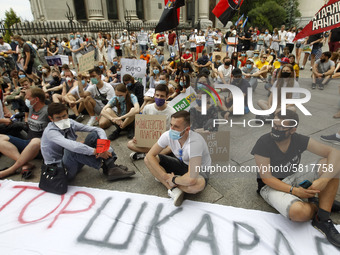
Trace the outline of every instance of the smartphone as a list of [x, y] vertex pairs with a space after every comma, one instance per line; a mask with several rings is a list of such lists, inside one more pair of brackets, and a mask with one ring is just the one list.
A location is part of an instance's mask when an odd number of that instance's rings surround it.
[[304, 188], [305, 189], [309, 188], [312, 184], [313, 183], [308, 180], [306, 180], [302, 181], [300, 184], [299, 182], [299, 186]]

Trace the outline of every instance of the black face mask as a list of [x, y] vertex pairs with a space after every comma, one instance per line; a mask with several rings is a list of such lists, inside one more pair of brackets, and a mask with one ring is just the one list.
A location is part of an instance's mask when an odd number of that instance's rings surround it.
[[321, 62], [324, 63], [327, 61], [324, 59], [320, 59]]
[[228, 61], [226, 62], [225, 63], [226, 66], [230, 66], [231, 64], [232, 63]]
[[278, 130], [273, 127], [271, 132], [271, 136], [274, 141], [280, 142], [288, 138], [290, 136], [286, 136], [286, 134], [287, 130], [281, 130], [283, 131]]
[[282, 78], [289, 78], [291, 74], [290, 72], [282, 72], [281, 75]]
[[53, 76], [53, 80], [57, 82], [59, 81], [59, 77], [57, 76]]

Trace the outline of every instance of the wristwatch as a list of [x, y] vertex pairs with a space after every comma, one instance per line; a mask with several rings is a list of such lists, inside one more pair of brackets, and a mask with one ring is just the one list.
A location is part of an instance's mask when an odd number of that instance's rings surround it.
[[173, 184], [177, 185], [175, 181], [175, 180], [177, 177], [177, 175], [175, 175], [174, 177], [173, 175], [172, 182]]

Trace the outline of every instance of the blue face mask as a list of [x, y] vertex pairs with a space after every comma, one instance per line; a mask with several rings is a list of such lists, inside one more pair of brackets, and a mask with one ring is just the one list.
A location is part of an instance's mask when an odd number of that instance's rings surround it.
[[126, 86], [128, 87], [132, 86], [132, 85], [131, 81], [130, 83], [127, 83]]
[[102, 69], [105, 67], [103, 65], [99, 65], [99, 68]]
[[85, 80], [80, 81], [82, 82], [82, 85], [85, 85]]
[[246, 56], [246, 54], [241, 54], [241, 56]]
[[77, 35], [77, 38], [80, 38], [80, 35]]
[[154, 75], [155, 74], [159, 74], [159, 70], [158, 69], [154, 69], [156, 70], [153, 70]]
[[125, 101], [125, 97], [123, 96], [117, 96], [117, 99], [119, 103], [123, 103]]
[[97, 78], [91, 78], [91, 83], [95, 85], [98, 84], [99, 80], [98, 82]]
[[190, 71], [188, 70], [183, 70], [183, 73], [188, 73]]
[[27, 76], [23, 74], [22, 75], [18, 75], [19, 79], [24, 78]]
[[184, 86], [184, 82], [182, 81], [181, 80], [179, 84], [181, 84], [179, 85], [183, 87]]
[[258, 57], [259, 55], [258, 54], [254, 54], [254, 57]]
[[186, 130], [184, 128], [184, 130], [180, 132], [181, 131], [175, 131], [177, 130], [170, 129], [169, 131], [169, 135], [172, 140], [177, 140], [181, 139], [183, 135], [181, 137], [181, 133]]
[[247, 64], [247, 68], [250, 69], [252, 68], [252, 65], [251, 64]]
[[265, 32], [266, 36], [268, 33], [269, 32]]
[[113, 65], [117, 65], [119, 63], [115, 61], [114, 60]]
[[164, 84], [165, 86], [166, 82], [165, 80], [161, 80], [160, 79], [159, 84]]

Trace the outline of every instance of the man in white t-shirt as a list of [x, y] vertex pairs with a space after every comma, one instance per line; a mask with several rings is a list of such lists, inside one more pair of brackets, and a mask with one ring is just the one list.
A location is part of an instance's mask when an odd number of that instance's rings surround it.
[[[177, 112], [171, 116], [171, 126], [170, 130], [163, 133], [156, 144], [155, 143], [144, 159], [146, 165], [154, 177], [162, 183], [168, 190], [168, 194], [174, 201], [174, 206], [180, 206], [183, 200], [184, 193], [196, 194], [201, 191], [206, 187], [209, 177], [209, 173], [208, 169], [211, 164], [211, 160], [207, 144], [201, 135], [195, 132], [190, 130], [190, 113], [183, 110], [178, 112]], [[175, 157], [160, 154], [168, 145]]]
[[95, 114], [100, 115], [101, 111], [108, 102], [115, 94], [113, 87], [108, 83], [102, 81], [101, 76], [101, 70], [99, 67], [95, 67], [95, 68], [89, 71], [90, 76], [90, 80], [93, 86], [89, 86], [85, 92], [85, 107], [90, 116], [90, 119], [86, 125], [93, 126], [96, 120]]
[[217, 82], [221, 84], [226, 84], [230, 83], [231, 74], [232, 70], [231, 59], [228, 57], [224, 57], [223, 61], [224, 65], [219, 66], [218, 69], [218, 73]]
[[280, 55], [283, 51], [284, 48], [286, 44], [286, 37], [287, 31], [285, 31], [285, 25], [283, 25], [282, 24], [281, 29], [279, 32], [279, 36], [280, 40], [279, 49], [278, 55]]
[[[166, 120], [166, 130], [169, 130], [170, 126], [171, 115], [176, 112], [174, 108], [165, 103], [169, 96], [169, 89], [167, 85], [163, 84], [160, 84], [156, 86], [154, 95], [155, 103], [146, 105], [143, 110], [143, 114], [148, 115], [166, 115], [167, 119]], [[147, 152], [149, 152], [150, 148], [143, 147], [139, 147], [136, 145], [136, 141], [135, 137], [127, 143], [127, 147], [134, 152], [130, 153], [130, 159], [135, 160], [144, 159]], [[169, 150], [163, 150], [161, 154], [166, 154]]]

